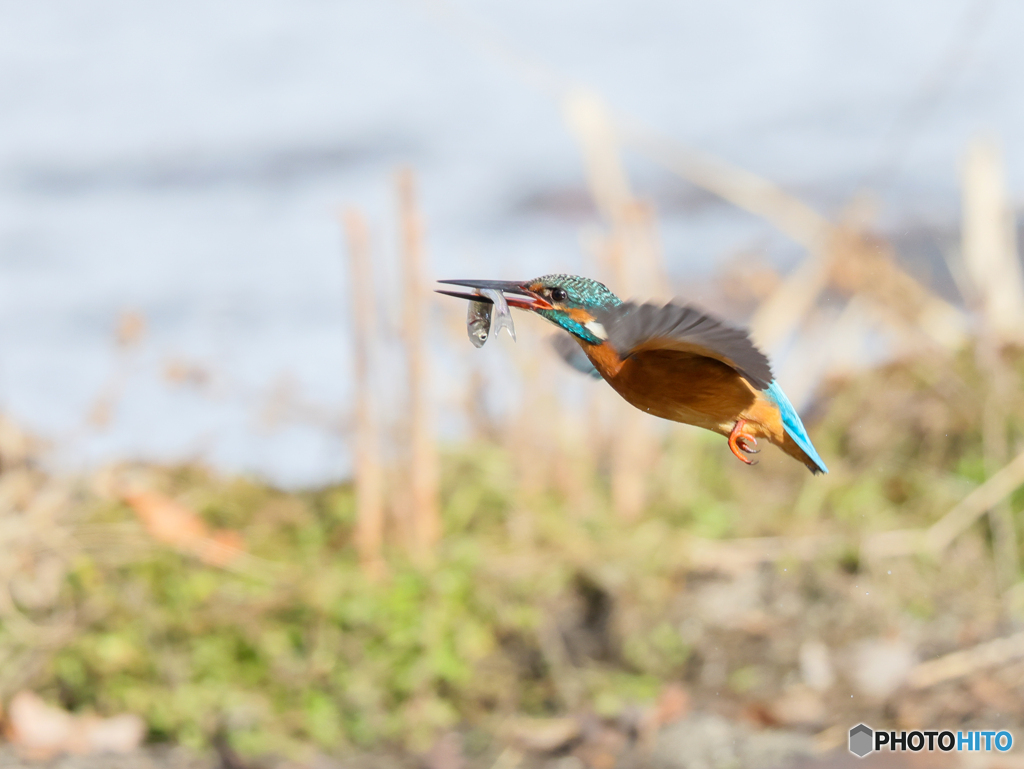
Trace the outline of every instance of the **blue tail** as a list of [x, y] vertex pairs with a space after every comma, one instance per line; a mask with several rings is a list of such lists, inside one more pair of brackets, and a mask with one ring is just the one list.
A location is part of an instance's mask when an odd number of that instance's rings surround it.
[[821, 473], [828, 473], [828, 469], [816, 451], [797, 413], [777, 382], [773, 380], [766, 392], [768, 396], [776, 405], [779, 409], [784, 427], [787, 433], [807, 456], [816, 466]]

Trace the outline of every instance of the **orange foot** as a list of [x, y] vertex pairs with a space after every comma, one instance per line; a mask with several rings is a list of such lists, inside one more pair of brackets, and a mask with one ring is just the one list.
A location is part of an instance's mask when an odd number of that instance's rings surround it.
[[748, 465], [755, 465], [758, 461], [747, 458], [742, 454], [755, 454], [760, 452], [757, 448], [757, 439], [742, 433], [747, 423], [746, 420], [740, 419], [736, 423], [728, 438], [728, 443], [729, 447], [736, 457]]

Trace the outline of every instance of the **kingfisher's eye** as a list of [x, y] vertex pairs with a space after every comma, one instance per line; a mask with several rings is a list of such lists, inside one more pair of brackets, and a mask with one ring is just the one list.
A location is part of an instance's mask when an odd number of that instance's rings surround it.
[[561, 288], [553, 288], [550, 295], [553, 301], [563, 301], [568, 298], [567, 291]]

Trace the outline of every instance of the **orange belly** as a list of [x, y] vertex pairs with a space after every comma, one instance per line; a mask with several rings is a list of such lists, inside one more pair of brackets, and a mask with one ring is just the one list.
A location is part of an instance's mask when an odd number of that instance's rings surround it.
[[730, 366], [711, 358], [668, 350], [642, 351], [622, 360], [610, 345], [581, 345], [603, 378], [630, 404], [643, 411], [662, 418], [693, 425], [725, 435], [729, 434], [739, 419], [748, 421], [747, 433], [755, 437], [764, 437], [774, 443], [783, 441], [784, 431], [777, 407], [752, 386]]

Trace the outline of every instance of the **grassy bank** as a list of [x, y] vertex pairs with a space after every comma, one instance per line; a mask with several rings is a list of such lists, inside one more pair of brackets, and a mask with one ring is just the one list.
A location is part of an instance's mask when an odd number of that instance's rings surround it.
[[[1020, 358], [1008, 358], [1012, 396], [995, 401], [991, 383], [966, 352], [954, 361], [909, 361], [831, 384], [807, 424], [832, 473], [816, 478], [769, 448], [755, 469], [739, 465], [718, 437], [683, 428], [671, 430], [649, 472], [647, 509], [637, 521], [613, 512], [601, 451], [585, 462], [552, 444], [543, 461], [553, 472], [519, 483], [516, 447], [487, 443], [451, 448], [443, 454], [443, 540], [430, 563], [413, 563], [394, 545], [383, 576], [371, 579], [359, 568], [353, 543], [354, 494], [348, 485], [290, 494], [249, 479], [218, 477], [199, 467], [119, 467], [75, 482], [49, 477], [27, 460], [5, 466], [0, 491], [9, 509], [7, 542], [20, 559], [7, 570], [11, 597], [2, 608], [3, 697], [27, 686], [72, 710], [142, 714], [151, 738], [204, 746], [220, 731], [244, 754], [357, 751], [389, 745], [421, 752], [446, 728], [493, 736], [507, 716], [590, 712], [611, 720], [650, 704], [666, 683], [682, 683], [696, 706], [768, 726], [781, 724], [818, 732], [856, 717], [905, 724], [936, 717], [966, 722], [991, 715], [993, 703], [963, 678], [933, 688], [871, 694], [845, 664], [867, 644], [900, 641], [922, 660], [1010, 632], [1016, 620], [1013, 588], [997, 572], [987, 518], [957, 539], [943, 559], [916, 556], [869, 563], [860, 546], [871, 532], [930, 525], [989, 474], [982, 424], [997, 405], [1009, 452], [1020, 451], [1024, 431]], [[173, 500], [198, 515], [209, 532], [230, 532], [230, 558], [206, 557], [154, 537], [119, 489], [128, 484]], [[813, 641], [830, 653], [835, 682], [808, 690], [801, 656]], [[785, 703], [801, 691], [817, 706], [800, 717], [787, 716]], [[1024, 490], [1010, 499], [1013, 520], [1024, 506]], [[1001, 708], [999, 718], [1020, 721], [1019, 706]], [[1012, 669], [998, 685], [1013, 693]]]

